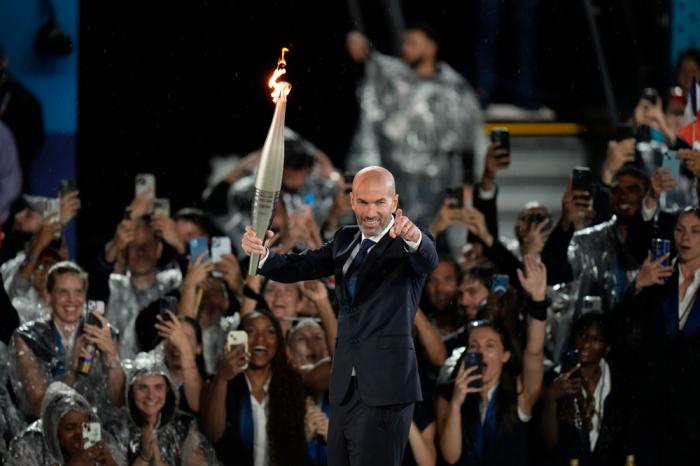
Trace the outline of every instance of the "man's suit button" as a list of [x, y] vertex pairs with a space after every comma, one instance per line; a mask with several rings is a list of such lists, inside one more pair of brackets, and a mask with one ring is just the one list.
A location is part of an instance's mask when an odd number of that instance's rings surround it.
[[352, 338], [351, 342], [353, 343], [351, 344], [356, 344], [360, 341], [356, 338]]

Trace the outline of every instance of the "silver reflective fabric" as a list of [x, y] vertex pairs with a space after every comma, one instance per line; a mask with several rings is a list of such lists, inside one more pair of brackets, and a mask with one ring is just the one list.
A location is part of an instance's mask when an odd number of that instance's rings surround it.
[[137, 425], [131, 387], [142, 377], [150, 375], [161, 375], [165, 378], [174, 397], [175, 403], [170, 407], [171, 411], [167, 413], [161, 411], [160, 416], [161, 420], [156, 429], [156, 436], [160, 447], [161, 459], [170, 466], [197, 466], [220, 465], [218, 461], [212, 446], [198, 430], [196, 419], [190, 415], [182, 412], [177, 409], [179, 394], [163, 361], [162, 351], [154, 351], [150, 353], [139, 353], [133, 360], [123, 361], [127, 379], [126, 390], [125, 416], [120, 425], [112, 427], [121, 444], [126, 447], [128, 460], [132, 461], [139, 455], [143, 429]]
[[106, 310], [106, 316], [110, 322], [120, 333], [120, 358], [125, 359], [132, 357], [138, 352], [138, 348], [135, 327], [136, 319], [140, 311], [172, 290], [180, 286], [182, 279], [182, 274], [179, 267], [158, 272], [154, 283], [148, 288], [144, 290], [138, 290], [131, 284], [130, 275], [111, 273], [109, 280], [110, 297]]
[[[45, 318], [32, 321], [21, 326], [14, 334], [10, 342], [8, 362], [11, 382], [22, 412], [30, 419], [32, 411], [28, 397], [28, 390], [31, 384], [40, 384], [45, 388], [55, 381], [63, 381], [71, 369], [72, 363], [72, 349], [68, 346], [63, 352], [58, 342], [66, 343], [50, 319]], [[73, 387], [95, 407], [103, 419], [107, 419], [114, 415], [115, 408], [107, 398], [107, 370], [103, 365], [102, 358], [96, 358], [89, 376], [79, 375]], [[83, 320], [76, 324], [74, 336], [68, 340], [74, 341]]]
[[462, 151], [474, 151], [477, 138], [483, 136], [481, 111], [474, 92], [464, 78], [446, 63], [440, 62], [437, 75], [429, 79], [420, 78], [403, 60], [374, 52], [367, 61], [365, 78], [359, 90], [360, 119], [346, 164], [352, 172], [370, 165], [381, 165], [393, 173], [402, 205], [408, 216], [426, 226], [431, 222], [440, 204], [442, 192], [447, 187], [461, 186], [463, 179]]
[[[87, 400], [71, 387], [59, 382], [54, 382], [48, 388], [42, 404], [41, 418], [32, 424], [28, 428], [12, 441], [10, 448], [10, 464], [14, 466], [37, 466], [64, 465], [66, 460], [63, 456], [57, 433], [59, 422], [62, 417], [70, 411], [76, 411], [90, 416], [90, 422], [100, 422], [94, 410]], [[119, 447], [109, 433], [103, 430], [103, 440], [112, 457], [119, 466], [127, 465], [125, 454]]]
[[568, 247], [568, 260], [573, 272], [573, 276], [578, 283], [578, 292], [576, 296], [576, 310], [580, 311], [583, 304], [583, 298], [588, 295], [601, 297], [603, 310], [607, 311], [620, 301], [626, 285], [622, 280], [629, 278], [636, 271], [622, 271], [620, 265], [621, 261], [620, 253], [623, 241], [619, 236], [616, 227], [617, 220], [614, 215], [611, 220], [579, 231], [575, 233]]

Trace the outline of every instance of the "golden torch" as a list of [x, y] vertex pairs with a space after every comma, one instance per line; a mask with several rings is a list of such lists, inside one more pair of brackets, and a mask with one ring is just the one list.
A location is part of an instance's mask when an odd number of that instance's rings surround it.
[[[278, 80], [286, 71], [286, 62], [284, 56], [288, 49], [282, 48], [281, 56], [278, 60], [277, 67], [268, 83], [269, 87], [273, 89], [271, 95], [275, 104], [275, 109], [271, 124], [263, 148], [255, 179], [255, 191], [252, 203], [252, 225], [258, 237], [264, 240], [266, 233], [270, 226], [281, 188], [284, 162], [284, 138], [285, 116], [287, 98], [292, 86], [287, 82]], [[256, 275], [260, 258], [259, 254], [251, 254], [248, 275]]]

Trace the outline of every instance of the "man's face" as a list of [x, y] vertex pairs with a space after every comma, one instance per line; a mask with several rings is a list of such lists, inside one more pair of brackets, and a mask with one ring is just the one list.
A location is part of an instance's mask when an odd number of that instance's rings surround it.
[[466, 313], [469, 320], [474, 320], [480, 307], [482, 302], [487, 299], [489, 295], [489, 291], [480, 281], [468, 276], [464, 276], [460, 289], [461, 293], [461, 298], [460, 303]]
[[438, 310], [445, 310], [455, 298], [459, 290], [458, 278], [455, 266], [451, 261], [440, 261], [438, 265], [430, 274], [427, 280], [426, 287], [426, 291], [428, 299], [433, 306]]
[[201, 229], [198, 225], [188, 220], [182, 219], [177, 219], [175, 223], [176, 234], [180, 240], [186, 243], [192, 239], [198, 237], [206, 237], [208, 236], [205, 231]]
[[79, 275], [72, 273], [63, 273], [55, 277], [54, 287], [50, 295], [50, 304], [52, 308], [54, 318], [65, 324], [77, 324], [82, 316], [86, 295], [85, 283]]
[[611, 208], [613, 212], [618, 218], [629, 219], [635, 215], [639, 209], [645, 193], [645, 186], [644, 181], [633, 175], [623, 175], [616, 178], [616, 181], [610, 195], [611, 204]]
[[598, 365], [600, 360], [605, 356], [608, 345], [604, 338], [601, 328], [597, 325], [591, 325], [581, 331], [575, 338], [575, 346], [580, 352], [580, 361], [582, 366]]
[[294, 360], [301, 366], [316, 363], [329, 355], [324, 332], [319, 325], [305, 325], [300, 328], [295, 330], [293, 335], [289, 344]]
[[131, 272], [140, 275], [154, 272], [162, 250], [162, 244], [158, 240], [150, 227], [142, 226], [136, 228], [135, 238], [128, 248], [128, 267]]
[[357, 222], [363, 234], [368, 237], [375, 236], [385, 229], [391, 221], [392, 215], [395, 211], [398, 203], [398, 197], [390, 183], [383, 182], [383, 178], [376, 176], [366, 176], [356, 181], [351, 196], [351, 206], [356, 216]]
[[408, 29], [404, 35], [402, 46], [402, 56], [404, 61], [411, 67], [416, 68], [427, 60], [434, 60], [437, 49], [437, 44], [421, 31], [414, 29]]
[[65, 452], [72, 456], [83, 450], [83, 445], [82, 428], [84, 423], [88, 423], [90, 420], [89, 415], [72, 410], [69, 410], [59, 421], [57, 432], [57, 437], [60, 445]]
[[14, 226], [14, 230], [26, 233], [35, 233], [39, 231], [42, 225], [44, 219], [42, 213], [28, 207], [16, 213], [14, 219], [15, 221]]
[[310, 172], [310, 168], [284, 168], [283, 173], [283, 185], [286, 191], [292, 192], [296, 192], [304, 186], [306, 179]]
[[264, 292], [264, 298], [268, 307], [279, 321], [283, 322], [285, 317], [297, 317], [301, 299], [299, 290], [296, 284], [290, 284], [271, 281], [267, 285]]

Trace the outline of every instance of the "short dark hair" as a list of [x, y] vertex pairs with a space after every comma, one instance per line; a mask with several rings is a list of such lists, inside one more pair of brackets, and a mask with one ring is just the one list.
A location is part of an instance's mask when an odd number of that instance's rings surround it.
[[199, 209], [190, 207], [179, 209], [173, 216], [173, 221], [181, 220], [190, 222], [194, 224], [204, 231], [209, 236], [215, 236], [219, 233], [218, 229], [210, 219], [205, 212]]
[[629, 175], [634, 177], [642, 181], [645, 186], [645, 190], [649, 188], [650, 184], [650, 178], [644, 171], [637, 167], [632, 165], [624, 165], [613, 175], [613, 181], [617, 181], [621, 176]]
[[407, 31], [412, 30], [416, 30], [421, 32], [431, 40], [437, 44], [439, 44], [439, 35], [437, 29], [431, 24], [427, 22], [423, 21], [418, 21], [409, 24], [406, 29]]
[[484, 259], [485, 260], [480, 260], [466, 267], [462, 272], [462, 278], [469, 278], [478, 281], [483, 284], [486, 288], [490, 289], [493, 276], [495, 273], [495, 267], [493, 263]]
[[694, 61], [700, 67], [700, 49], [696, 48], [691, 48], [685, 50], [681, 52], [677, 59], [675, 68], [677, 73], [679, 72], [683, 62], [684, 61], [689, 59]]
[[294, 138], [285, 137], [284, 146], [285, 153], [284, 164], [284, 168], [295, 170], [311, 168], [315, 161], [315, 154], [313, 145], [300, 137]]
[[73, 274], [82, 279], [84, 285], [84, 289], [87, 290], [88, 284], [88, 275], [80, 266], [73, 262], [69, 261], [61, 261], [51, 267], [48, 272], [46, 284], [47, 291], [51, 293], [55, 286], [57, 277], [66, 274]]
[[577, 336], [587, 329], [593, 326], [598, 326], [600, 330], [603, 339], [609, 346], [611, 341], [609, 325], [608, 324], [603, 313], [598, 311], [592, 311], [581, 315], [575, 320], [572, 327], [570, 335], [569, 347], [574, 348], [575, 344], [575, 340]]

